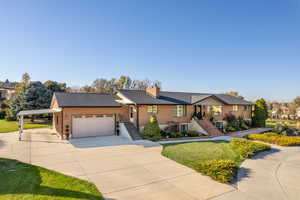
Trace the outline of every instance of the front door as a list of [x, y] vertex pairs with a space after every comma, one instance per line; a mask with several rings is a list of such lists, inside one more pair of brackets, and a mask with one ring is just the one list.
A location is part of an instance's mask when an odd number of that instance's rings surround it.
[[129, 117], [131, 122], [133, 123], [134, 121], [134, 110], [133, 106], [130, 106], [129, 114], [130, 116]]

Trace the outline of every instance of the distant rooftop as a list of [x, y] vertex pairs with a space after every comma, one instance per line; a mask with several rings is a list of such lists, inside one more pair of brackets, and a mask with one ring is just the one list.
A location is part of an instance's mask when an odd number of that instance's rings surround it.
[[17, 82], [11, 82], [7, 79], [5, 82], [1, 82], [0, 80], [0, 88], [9, 89], [15, 89], [17, 84]]

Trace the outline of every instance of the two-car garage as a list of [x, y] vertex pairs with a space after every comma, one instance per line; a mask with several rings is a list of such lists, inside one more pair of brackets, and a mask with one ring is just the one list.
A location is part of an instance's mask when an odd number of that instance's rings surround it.
[[118, 131], [118, 124], [120, 121], [128, 118], [128, 108], [124, 106], [117, 102], [117, 98], [115, 95], [107, 94], [81, 93], [54, 93], [51, 105], [51, 109], [59, 109], [62, 111], [59, 113], [54, 113], [53, 118], [53, 127], [56, 132], [60, 134], [62, 138], [68, 137], [67, 134], [73, 138], [85, 137], [100, 136], [109, 136], [116, 135]]
[[79, 137], [103, 136], [115, 135], [115, 119], [114, 115], [76, 115], [72, 117], [72, 137], [76, 138]]

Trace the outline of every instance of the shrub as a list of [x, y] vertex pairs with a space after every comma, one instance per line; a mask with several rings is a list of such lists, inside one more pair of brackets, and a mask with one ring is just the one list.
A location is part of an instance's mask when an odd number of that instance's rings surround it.
[[159, 127], [158, 123], [156, 119], [156, 117], [152, 116], [151, 117], [148, 123], [144, 128], [143, 135], [144, 139], [150, 140], [153, 141], [157, 141], [161, 139], [161, 135], [160, 131], [161, 131]]
[[182, 133], [178, 132], [172, 132], [170, 135], [171, 138], [179, 138], [184, 136]]
[[4, 119], [6, 115], [6, 112], [4, 110], [0, 110], [0, 119]]
[[195, 137], [199, 136], [199, 133], [197, 131], [191, 130], [187, 132], [187, 135], [190, 137]]
[[236, 128], [230, 125], [228, 125], [225, 130], [227, 131], [225, 132], [232, 132], [236, 131]]
[[295, 146], [300, 145], [300, 139], [299, 137], [289, 136], [284, 136], [274, 133], [267, 133], [263, 134], [250, 134], [246, 137], [249, 139], [253, 140], [257, 140], [269, 143], [274, 144], [281, 146]]
[[219, 181], [223, 183], [227, 183], [231, 181], [234, 177], [237, 171], [238, 167], [238, 166], [234, 161], [228, 160], [209, 160], [199, 163], [196, 167], [195, 165], [195, 170], [209, 176], [215, 180]]
[[291, 127], [286, 124], [280, 125], [282, 124], [276, 124], [276, 125], [273, 129], [273, 131], [282, 135], [286, 136], [290, 136], [297, 135], [296, 132], [297, 130], [296, 129]]
[[167, 127], [164, 128], [164, 131], [168, 133], [177, 132], [179, 131], [179, 124], [174, 122], [169, 122]]
[[265, 144], [254, 142], [245, 139], [237, 138], [232, 138], [230, 144], [231, 148], [242, 156], [243, 160], [244, 159], [248, 158], [262, 151], [269, 150], [270, 148], [270, 146]]

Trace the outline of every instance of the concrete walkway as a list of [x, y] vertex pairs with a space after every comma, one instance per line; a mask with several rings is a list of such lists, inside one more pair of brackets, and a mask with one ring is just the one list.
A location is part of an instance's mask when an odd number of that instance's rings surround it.
[[272, 130], [271, 128], [251, 128], [251, 129], [243, 131], [239, 131], [233, 132], [228, 134], [228, 136], [233, 137], [243, 137], [244, 135], [251, 134], [258, 134], [268, 132]]
[[8, 133], [0, 134], [0, 157], [10, 158], [37, 165], [69, 175], [84, 179], [93, 182], [108, 200], [200, 200], [212, 198], [235, 189], [231, 186], [219, 183], [169, 159], [161, 156], [162, 146], [146, 141], [140, 141], [134, 143], [124, 138], [118, 137], [99, 137], [71, 140], [70, 142], [60, 139], [48, 129], [26, 130], [22, 141], [18, 141], [18, 137], [17, 133]]
[[300, 147], [281, 147], [273, 146], [271, 152], [263, 152], [252, 159], [248, 159], [242, 163], [241, 168], [238, 174], [237, 190], [222, 195], [216, 198], [213, 198], [213, 200], [280, 200], [299, 200], [300, 188]]

